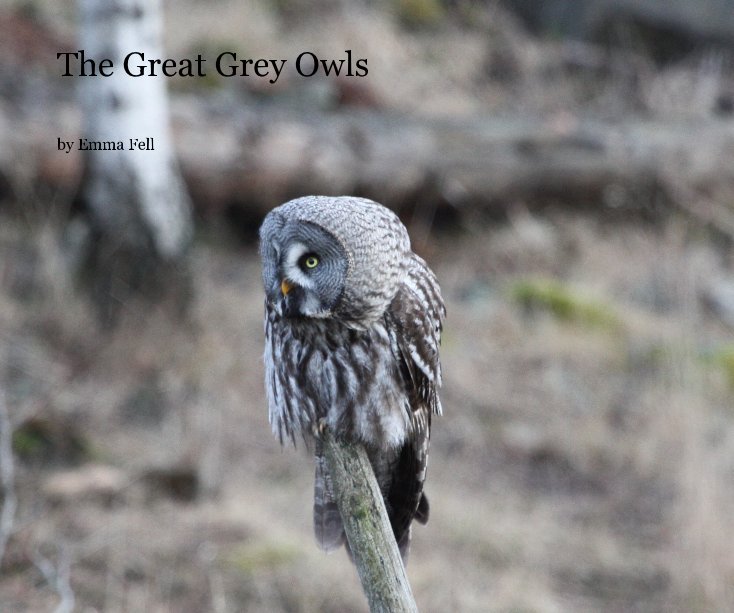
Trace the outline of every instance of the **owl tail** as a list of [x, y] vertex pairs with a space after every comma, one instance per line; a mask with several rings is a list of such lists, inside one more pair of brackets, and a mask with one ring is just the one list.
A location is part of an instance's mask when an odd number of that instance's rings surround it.
[[341, 546], [346, 541], [341, 518], [333, 493], [333, 486], [323, 453], [321, 441], [315, 439], [315, 467], [314, 502], [313, 512], [315, 536], [318, 544], [325, 551], [329, 552]]

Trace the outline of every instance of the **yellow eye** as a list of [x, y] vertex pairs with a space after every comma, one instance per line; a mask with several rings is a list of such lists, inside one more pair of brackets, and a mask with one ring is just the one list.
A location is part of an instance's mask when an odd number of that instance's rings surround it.
[[304, 262], [306, 268], [311, 269], [315, 268], [319, 263], [319, 261], [317, 257], [312, 255], [307, 257], [306, 258]]

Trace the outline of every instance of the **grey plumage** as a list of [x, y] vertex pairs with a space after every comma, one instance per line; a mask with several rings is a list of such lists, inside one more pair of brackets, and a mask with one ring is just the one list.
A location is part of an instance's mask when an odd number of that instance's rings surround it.
[[[437, 391], [442, 379], [438, 351], [445, 310], [436, 278], [423, 260], [412, 252], [407, 231], [394, 213], [372, 201], [360, 198], [311, 196], [290, 201], [268, 213], [259, 232], [265, 295], [265, 372], [271, 427], [280, 441], [313, 438], [319, 426], [326, 425], [338, 436], [364, 443], [382, 492], [401, 554], [406, 558], [410, 542], [410, 525], [413, 519], [426, 523], [429, 507], [423, 492], [432, 414], [442, 413]], [[316, 434], [314, 445], [316, 468], [314, 495], [314, 526], [318, 544], [328, 551], [344, 543], [343, 527], [334, 500], [331, 481]]]

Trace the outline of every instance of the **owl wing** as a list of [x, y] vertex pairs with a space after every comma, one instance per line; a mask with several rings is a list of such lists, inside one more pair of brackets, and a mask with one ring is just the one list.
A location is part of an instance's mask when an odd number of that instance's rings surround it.
[[433, 413], [439, 415], [443, 412], [437, 391], [441, 384], [441, 367], [439, 357], [439, 349], [441, 333], [446, 312], [436, 277], [421, 258], [413, 254], [409, 262], [408, 274], [392, 302], [389, 311], [395, 325], [401, 367], [408, 386], [411, 408], [415, 419], [425, 419], [424, 415]]
[[423, 484], [425, 480], [432, 414], [441, 414], [442, 410], [437, 391], [441, 383], [441, 370], [439, 358], [439, 347], [445, 309], [436, 278], [422, 259], [413, 255], [405, 280], [391, 304], [388, 315], [393, 324], [392, 328], [395, 332], [396, 356], [408, 394], [412, 425], [412, 434], [403, 447], [393, 470], [390, 488], [386, 500], [394, 533], [402, 556], [406, 560], [410, 542], [410, 525], [413, 519], [426, 523], [429, 515], [428, 501], [423, 491]]

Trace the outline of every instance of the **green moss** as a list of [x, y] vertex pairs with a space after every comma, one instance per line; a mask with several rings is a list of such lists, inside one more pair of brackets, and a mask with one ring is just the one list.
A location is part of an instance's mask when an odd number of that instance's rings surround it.
[[396, 10], [401, 23], [407, 27], [412, 28], [430, 28], [435, 27], [441, 23], [445, 16], [445, 10], [440, 0], [397, 0], [396, 5]]
[[48, 445], [46, 438], [39, 433], [35, 431], [23, 429], [19, 429], [13, 433], [13, 437], [12, 441], [13, 451], [19, 456], [23, 458], [27, 458], [40, 455]]
[[20, 424], [14, 431], [12, 435], [12, 445], [14, 453], [23, 461], [34, 463], [47, 464], [55, 463], [64, 464], [77, 464], [89, 459], [91, 452], [91, 445], [70, 421], [57, 417], [33, 417]]
[[353, 515], [357, 521], [363, 521], [370, 517], [370, 510], [368, 504], [361, 504], [353, 509]]
[[232, 566], [245, 573], [249, 574], [263, 570], [271, 570], [291, 563], [299, 557], [300, 551], [292, 545], [280, 542], [257, 542], [245, 544], [239, 547], [227, 557], [227, 562]]
[[730, 344], [718, 348], [711, 352], [704, 355], [703, 358], [704, 362], [722, 371], [730, 387], [734, 390], [734, 344]]
[[571, 289], [558, 281], [546, 279], [526, 279], [518, 281], [511, 286], [510, 293], [513, 300], [528, 311], [545, 311], [550, 313], [558, 320], [582, 325], [588, 327], [607, 330], [617, 330], [622, 323], [619, 318], [610, 307], [602, 303], [585, 298], [577, 294]]

